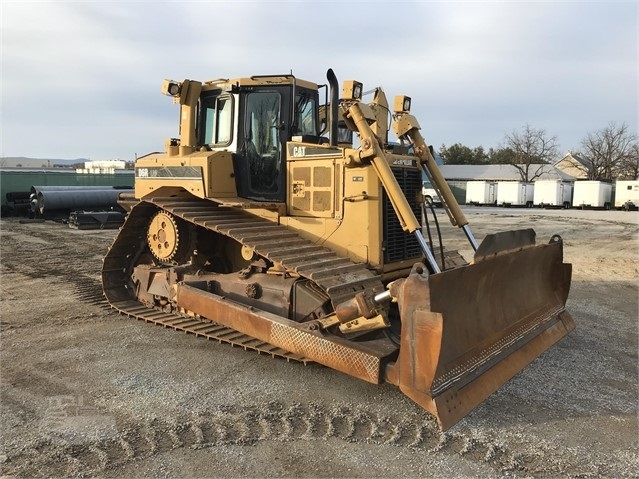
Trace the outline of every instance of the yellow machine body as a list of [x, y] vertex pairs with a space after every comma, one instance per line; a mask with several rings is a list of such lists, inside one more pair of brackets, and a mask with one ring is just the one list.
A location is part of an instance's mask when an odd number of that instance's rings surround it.
[[[136, 160], [135, 195], [121, 200], [129, 210], [126, 222], [104, 260], [102, 278], [105, 294], [113, 307], [133, 317], [303, 362], [313, 361], [373, 383], [390, 382], [435, 416], [444, 430], [452, 426], [500, 386], [575, 327], [565, 307], [571, 279], [571, 266], [563, 262], [561, 238], [554, 236], [548, 244], [536, 244], [532, 229], [491, 234], [478, 244], [423, 139], [416, 119], [410, 113], [410, 97], [396, 97], [392, 117], [383, 91], [377, 88], [370, 104], [361, 101], [362, 83], [346, 81], [340, 99], [334, 74], [329, 70], [324, 104], [320, 104], [321, 86], [285, 74], [209, 81], [165, 81], [162, 91], [180, 105], [180, 137], [166, 140], [165, 152], [149, 154]], [[422, 174], [434, 184], [452, 223], [464, 231], [476, 254], [468, 261], [423, 236]], [[388, 143], [388, 127], [391, 121], [399, 142]]]

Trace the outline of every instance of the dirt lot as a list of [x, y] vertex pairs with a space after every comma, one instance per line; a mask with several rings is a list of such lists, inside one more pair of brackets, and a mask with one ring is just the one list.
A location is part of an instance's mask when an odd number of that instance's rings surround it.
[[[125, 318], [106, 308], [100, 296], [99, 271], [103, 254], [115, 235], [114, 231], [76, 231], [58, 223], [21, 224], [15, 219], [1, 220], [1, 407], [2, 441], [0, 463], [3, 476], [193, 477], [417, 477], [637, 477], [638, 461], [638, 236], [638, 214], [616, 211], [466, 209], [477, 240], [493, 231], [533, 226], [542, 242], [557, 232], [564, 238], [566, 261], [574, 264], [572, 288], [568, 306], [577, 324], [576, 330], [523, 371], [446, 434], [440, 434], [432, 418], [391, 386], [373, 386], [324, 367], [287, 362]], [[470, 253], [459, 232], [449, 246]]]

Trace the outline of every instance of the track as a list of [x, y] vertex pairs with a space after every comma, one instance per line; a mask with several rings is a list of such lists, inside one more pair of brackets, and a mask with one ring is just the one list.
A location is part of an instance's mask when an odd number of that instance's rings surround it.
[[134, 301], [127, 302], [119, 302], [116, 307], [120, 312], [129, 316], [182, 332], [193, 334], [197, 337], [201, 337], [243, 348], [247, 350], [254, 350], [261, 354], [265, 354], [286, 359], [288, 361], [297, 361], [306, 364], [312, 361], [309, 359], [282, 349], [206, 319], [181, 316], [176, 314], [163, 312], [149, 308]]
[[104, 292], [110, 304], [123, 314], [152, 323], [271, 355], [306, 363], [310, 360], [202, 318], [186, 317], [149, 308], [134, 300], [127, 287], [131, 267], [135, 259], [144, 249], [149, 218], [159, 208], [196, 225], [226, 236], [252, 248], [259, 254], [274, 262], [280, 263], [287, 269], [312, 280], [325, 290], [335, 305], [353, 297], [356, 293], [365, 289], [383, 291], [384, 287], [379, 277], [369, 270], [365, 266], [337, 256], [334, 252], [303, 238], [282, 226], [240, 210], [221, 207], [209, 201], [173, 198], [158, 198], [138, 203], [129, 214], [124, 225], [105, 258], [102, 273]]
[[365, 445], [386, 445], [412, 449], [426, 453], [459, 455], [491, 466], [501, 472], [521, 470], [525, 464], [532, 465], [534, 458], [512, 453], [497, 441], [486, 437], [474, 437], [466, 433], [439, 433], [434, 421], [420, 417], [394, 417], [375, 414], [342, 406], [328, 408], [315, 403], [286, 405], [276, 402], [246, 407], [228, 406], [214, 412], [171, 420], [157, 418], [149, 421], [124, 424], [113, 435], [89, 439], [62, 435], [45, 437], [34, 441], [8, 457], [5, 472], [27, 477], [49, 476], [82, 477], [99, 475], [108, 470], [115, 470], [128, 464], [181, 448], [198, 449], [232, 445], [249, 446], [265, 441], [310, 441], [334, 439]]

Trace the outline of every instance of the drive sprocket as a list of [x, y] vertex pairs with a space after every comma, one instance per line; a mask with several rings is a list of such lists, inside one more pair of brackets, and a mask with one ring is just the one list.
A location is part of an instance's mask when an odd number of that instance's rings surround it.
[[154, 215], [149, 224], [147, 235], [147, 240], [150, 250], [154, 257], [163, 262], [176, 261], [180, 262], [188, 256], [190, 245], [190, 235], [189, 226], [182, 220], [165, 211], [159, 211]]

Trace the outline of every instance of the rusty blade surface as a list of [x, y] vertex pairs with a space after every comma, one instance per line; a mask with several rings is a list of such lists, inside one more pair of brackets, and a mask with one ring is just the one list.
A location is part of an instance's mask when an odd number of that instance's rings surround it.
[[574, 328], [574, 322], [565, 308], [571, 277], [571, 265], [563, 263], [561, 242], [531, 247], [497, 255], [474, 264], [432, 276], [413, 272], [401, 285], [399, 301], [402, 323], [401, 347], [398, 361], [388, 372], [388, 380], [398, 385], [402, 391], [436, 416], [444, 430], [454, 424], [499, 387]]

